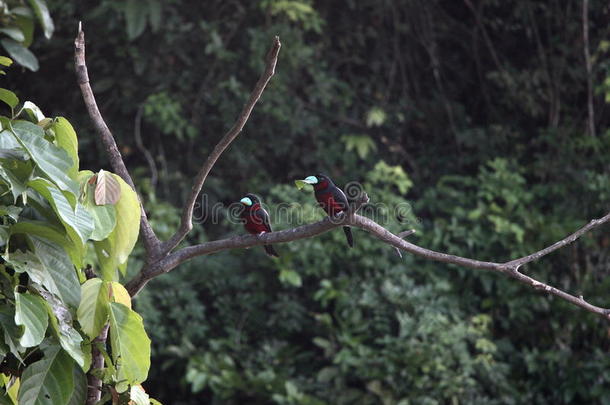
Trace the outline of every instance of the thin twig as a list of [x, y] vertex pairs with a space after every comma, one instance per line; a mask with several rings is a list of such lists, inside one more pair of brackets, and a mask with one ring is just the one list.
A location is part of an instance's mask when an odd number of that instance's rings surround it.
[[[135, 190], [136, 189], [132, 179], [126, 167], [111, 131], [106, 124], [99, 110], [90, 84], [85, 55], [85, 38], [81, 23], [79, 21], [78, 32], [74, 42], [75, 48], [75, 67], [77, 79], [87, 110], [97, 132], [101, 139], [109, 159], [113, 171]], [[141, 204], [141, 232], [147, 253], [152, 257], [157, 255], [160, 243], [148, 221], [146, 214]]]
[[595, 136], [595, 122], [593, 96], [593, 87], [592, 66], [589, 47], [589, 20], [588, 16], [589, 12], [589, 0], [583, 0], [582, 5], [582, 18], [583, 40], [583, 49], [587, 78], [587, 104], [588, 114], [587, 127], [590, 136]]
[[278, 36], [276, 36], [266, 58], [266, 66], [264, 71], [255, 86], [247, 102], [244, 106], [235, 123], [214, 148], [206, 160], [196, 177], [189, 196], [183, 210], [180, 227], [172, 237], [161, 245], [161, 256], [164, 256], [175, 248], [184, 238], [192, 228], [192, 216], [196, 200], [210, 171], [220, 156], [224, 151], [239, 134], [244, 127], [255, 105], [261, 96], [271, 78], [274, 74], [279, 52], [281, 47], [281, 44]]
[[151, 188], [154, 193], [157, 184], [158, 176], [158, 171], [153, 157], [149, 150], [145, 147], [141, 135], [141, 129], [143, 110], [143, 106], [139, 106], [136, 115], [134, 125], [134, 136], [136, 143], [137, 148], [141, 151], [147, 162], [151, 173]]

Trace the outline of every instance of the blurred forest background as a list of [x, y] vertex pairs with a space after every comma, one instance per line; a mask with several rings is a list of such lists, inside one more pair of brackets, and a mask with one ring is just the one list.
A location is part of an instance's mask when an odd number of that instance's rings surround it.
[[[383, 211], [389, 230], [418, 229], [409, 239], [425, 247], [484, 260], [503, 261], [538, 250], [607, 212], [610, 201], [610, 135], [607, 103], [610, 99], [610, 9], [607, 1], [590, 0], [586, 22], [581, 1], [455, 0], [261, 0], [253, 1], [121, 0], [83, 1], [48, 0], [56, 31], [48, 41], [39, 34], [30, 48], [41, 65], [37, 72], [13, 67], [2, 85], [37, 103], [49, 115], [65, 115], [74, 125], [81, 140], [81, 167], [107, 168], [107, 159], [88, 119], [73, 72], [73, 41], [79, 19], [86, 30], [89, 72], [100, 106], [121, 147], [158, 234], [166, 239], [177, 226], [181, 205], [203, 160], [234, 120], [263, 68], [263, 57], [275, 34], [283, 43], [276, 74], [242, 134], [218, 162], [204, 188], [208, 206], [237, 202], [247, 191], [259, 193], [270, 207], [285, 201], [313, 202], [313, 195], [295, 190], [292, 180], [325, 171], [340, 185], [360, 181], [374, 202], [411, 204], [400, 216]], [[282, 259], [272, 261], [259, 249], [227, 252], [194, 260], [151, 282], [135, 301], [153, 343], [153, 365], [145, 389], [166, 404], [523, 404], [610, 403], [610, 328], [602, 319], [497, 275], [396, 255], [395, 251], [355, 229], [355, 249], [347, 248], [341, 231], [276, 247]], [[609, 306], [610, 239], [607, 228], [583, 237], [579, 242], [527, 267], [526, 272], [601, 306]], [[189, 243], [243, 233], [241, 226], [222, 219], [217, 225], [205, 220], [189, 235]], [[276, 230], [292, 226], [274, 221]], [[138, 268], [137, 254], [130, 267]], [[205, 207], [196, 214], [205, 219]]]

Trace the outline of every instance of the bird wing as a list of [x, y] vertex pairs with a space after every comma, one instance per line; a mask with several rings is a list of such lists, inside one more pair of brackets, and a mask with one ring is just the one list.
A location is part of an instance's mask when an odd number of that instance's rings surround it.
[[272, 231], [270, 223], [270, 219], [269, 215], [267, 211], [261, 207], [255, 211], [254, 211], [253, 215], [257, 218], [262, 221], [262, 222], [265, 226], [268, 232]]
[[334, 187], [332, 190], [332, 195], [335, 202], [342, 206], [343, 210], [345, 210], [349, 209], [349, 203], [347, 198], [343, 191], [338, 187]]

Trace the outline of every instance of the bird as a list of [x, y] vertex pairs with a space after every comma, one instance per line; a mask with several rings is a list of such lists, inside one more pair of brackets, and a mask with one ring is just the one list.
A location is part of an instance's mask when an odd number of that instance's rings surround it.
[[[239, 202], [245, 207], [241, 214], [241, 218], [244, 224], [244, 228], [251, 234], [259, 235], [268, 232], [273, 232], [270, 223], [270, 218], [268, 212], [262, 208], [260, 199], [255, 195], [251, 193], [247, 193]], [[273, 247], [272, 245], [264, 245], [265, 252], [270, 256], [275, 257], [279, 257], [279, 255]]]
[[[349, 210], [349, 204], [346, 196], [342, 190], [334, 184], [330, 178], [323, 174], [317, 174], [304, 178], [303, 182], [313, 185], [316, 199], [321, 207], [330, 217], [342, 212]], [[351, 230], [349, 226], [342, 226], [349, 246], [353, 248], [353, 238]]]

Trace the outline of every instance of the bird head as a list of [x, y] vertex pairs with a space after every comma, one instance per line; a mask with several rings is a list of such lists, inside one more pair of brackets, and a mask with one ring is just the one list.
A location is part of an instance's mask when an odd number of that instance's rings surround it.
[[329, 184], [333, 184], [329, 177], [323, 174], [315, 174], [317, 175], [312, 175], [307, 177], [302, 181], [304, 182], [313, 185], [315, 189], [322, 189], [326, 188]]
[[244, 206], [250, 207], [259, 203], [261, 203], [259, 199], [256, 195], [249, 193], [243, 197], [240, 201]]

